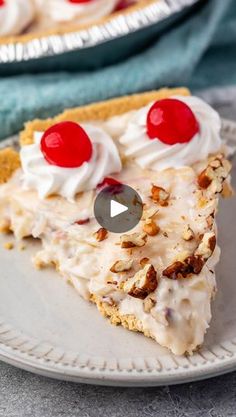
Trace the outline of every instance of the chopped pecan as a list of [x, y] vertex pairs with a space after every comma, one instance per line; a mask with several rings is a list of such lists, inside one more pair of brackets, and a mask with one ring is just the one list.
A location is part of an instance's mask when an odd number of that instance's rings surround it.
[[95, 231], [95, 236], [97, 240], [98, 241], [100, 242], [106, 239], [108, 234], [108, 231], [104, 228], [100, 228], [96, 233]]
[[214, 222], [215, 212], [214, 212], [210, 214], [206, 219], [207, 226], [210, 228], [213, 226]]
[[212, 189], [212, 193], [221, 193], [223, 190], [223, 186], [224, 182], [228, 175], [231, 169], [231, 165], [221, 154], [210, 161], [207, 167], [199, 174], [198, 179], [198, 184], [200, 188], [205, 189], [209, 188], [211, 185]]
[[182, 276], [185, 266], [183, 262], [179, 261], [175, 261], [175, 262], [167, 267], [163, 272], [163, 276], [164, 276], [171, 279], [175, 279], [182, 278]]
[[186, 226], [184, 229], [182, 236], [182, 238], [186, 241], [190, 241], [194, 239], [194, 233], [192, 229], [191, 230], [190, 226]]
[[195, 250], [195, 255], [197, 255], [201, 256], [205, 260], [209, 259], [214, 251], [216, 246], [216, 237], [214, 232], [208, 232], [204, 234], [198, 247], [196, 251]]
[[145, 233], [135, 233], [128, 235], [126, 234], [122, 235], [120, 239], [121, 244], [121, 248], [129, 249], [130, 248], [137, 247], [141, 247], [145, 245], [147, 240], [147, 234]]
[[172, 264], [163, 271], [163, 276], [165, 276], [168, 278], [172, 279], [176, 279], [185, 278], [192, 274], [199, 274], [201, 271], [204, 265], [204, 260], [201, 256], [194, 255], [187, 257], [183, 262], [179, 261], [177, 261]]
[[141, 262], [139, 262], [142, 267], [143, 267], [147, 264], [150, 263], [150, 259], [146, 257], [143, 258], [139, 261]]
[[142, 220], [154, 219], [153, 218], [155, 217], [159, 210], [155, 207], [148, 207], [150, 208], [145, 207], [143, 210]]
[[148, 234], [146, 235], [153, 236], [154, 236], [158, 234], [160, 230], [160, 228], [156, 223], [156, 222], [151, 219], [147, 220], [143, 226], [143, 231]]
[[144, 301], [143, 307], [145, 312], [148, 313], [149, 313], [156, 304], [156, 301], [151, 298], [152, 297], [147, 297]]
[[135, 298], [145, 299], [149, 294], [156, 290], [158, 283], [157, 278], [157, 274], [152, 264], [147, 264], [144, 268], [140, 270], [131, 278], [126, 281], [123, 285], [123, 290], [131, 296]]
[[128, 271], [132, 268], [133, 260], [131, 259], [129, 260], [120, 260], [116, 261], [110, 269], [111, 272], [115, 273], [119, 273], [123, 272]]
[[153, 185], [151, 189], [151, 196], [152, 200], [158, 203], [162, 206], [167, 206], [170, 195], [164, 188], [154, 185]]
[[214, 232], [209, 232], [201, 236], [201, 241], [198, 247], [195, 251], [194, 254], [187, 257], [183, 260], [174, 262], [168, 267], [163, 271], [163, 276], [173, 279], [185, 278], [192, 274], [198, 275], [201, 271], [203, 267], [206, 262], [211, 256], [215, 249], [216, 245], [216, 238]]
[[204, 261], [201, 256], [195, 254], [186, 258], [185, 262], [188, 267], [188, 274], [194, 274], [198, 275], [201, 271], [203, 267], [205, 262]]

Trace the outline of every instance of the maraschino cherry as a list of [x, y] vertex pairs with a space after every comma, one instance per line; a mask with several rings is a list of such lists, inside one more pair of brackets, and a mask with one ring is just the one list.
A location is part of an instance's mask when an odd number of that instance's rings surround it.
[[0, 0], [0, 7], [5, 5], [5, 0]]
[[179, 143], [188, 143], [199, 131], [199, 124], [193, 112], [185, 103], [178, 99], [172, 98], [167, 98], [155, 102], [148, 112], [147, 121], [147, 133], [150, 139], [158, 139], [164, 143], [169, 145], [173, 145]]
[[79, 124], [69, 121], [56, 124], [45, 131], [41, 140], [41, 150], [45, 158], [49, 164], [67, 168], [73, 168], [80, 167], [85, 162], [90, 161], [92, 154], [92, 144], [87, 134]]

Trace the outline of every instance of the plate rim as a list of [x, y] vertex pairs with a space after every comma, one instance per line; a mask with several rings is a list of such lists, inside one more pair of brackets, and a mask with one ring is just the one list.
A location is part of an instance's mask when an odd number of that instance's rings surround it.
[[216, 356], [204, 364], [198, 365], [188, 371], [186, 366], [178, 367], [178, 372], [170, 372], [162, 375], [159, 371], [152, 370], [148, 371], [139, 370], [121, 370], [117, 373], [110, 370], [109, 372], [100, 369], [99, 371], [92, 368], [80, 367], [77, 373], [78, 368], [74, 368], [69, 365], [60, 366], [61, 370], [52, 365], [54, 361], [45, 361], [41, 359], [38, 364], [29, 359], [26, 361], [24, 357], [20, 358], [15, 358], [10, 349], [4, 353], [1, 349], [1, 342], [0, 345], [0, 360], [5, 363], [13, 366], [19, 369], [30, 372], [34, 374], [53, 379], [64, 381], [94, 385], [121, 387], [150, 387], [181, 384], [200, 381], [232, 372], [236, 370], [236, 354], [223, 360]]
[[[139, 386], [144, 387], [177, 384], [200, 380], [230, 372], [236, 370], [236, 336], [231, 340], [209, 346], [205, 346], [192, 356], [181, 357], [170, 354], [161, 358], [153, 357], [128, 358], [124, 359], [120, 358], [109, 359], [82, 355], [78, 352], [65, 351], [49, 344], [29, 337], [7, 323], [0, 316], [0, 360], [24, 370], [48, 377], [63, 380], [81, 383], [114, 386]], [[222, 133], [225, 139], [236, 141], [236, 122], [222, 118]], [[17, 145], [17, 135], [0, 142], [0, 148], [11, 145]]]

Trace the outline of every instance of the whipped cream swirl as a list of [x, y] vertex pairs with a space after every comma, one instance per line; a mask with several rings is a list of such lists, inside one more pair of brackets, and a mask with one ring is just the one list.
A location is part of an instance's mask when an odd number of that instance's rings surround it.
[[69, 200], [73, 200], [78, 193], [95, 189], [102, 180], [107, 176], [121, 171], [122, 166], [118, 151], [110, 136], [100, 128], [91, 125], [81, 124], [81, 125], [88, 135], [93, 145], [93, 153], [90, 161], [83, 163], [79, 168], [64, 168], [49, 164], [44, 157], [41, 151], [40, 144], [43, 132], [36, 132], [34, 139], [36, 143], [23, 147], [20, 154], [23, 172], [23, 185], [25, 189], [36, 189], [40, 198], [42, 199], [54, 194], [57, 194]]
[[47, 15], [54, 21], [59, 23], [64, 22], [72, 21], [78, 18], [78, 23], [89, 23], [112, 13], [120, 0], [92, 0], [88, 2], [78, 4], [69, 2], [68, 0], [36, 0], [38, 8], [42, 14]]
[[5, 0], [4, 4], [0, 8], [0, 36], [5, 36], [18, 35], [31, 23], [35, 16], [35, 8], [32, 0]]
[[210, 154], [215, 153], [221, 149], [223, 142], [220, 137], [221, 121], [218, 113], [202, 100], [199, 98], [192, 96], [187, 97], [183, 96], [173, 96], [189, 106], [193, 112], [199, 124], [200, 131], [194, 136], [190, 142], [182, 144], [167, 145], [157, 138], [150, 140], [147, 134], [146, 127], [147, 114], [152, 104], [145, 107], [136, 112], [131, 118], [124, 133], [120, 139], [120, 143], [125, 146], [125, 155], [135, 160], [140, 167], [144, 169], [161, 170], [169, 168], [177, 168], [185, 166], [189, 166], [203, 159], [207, 158]]

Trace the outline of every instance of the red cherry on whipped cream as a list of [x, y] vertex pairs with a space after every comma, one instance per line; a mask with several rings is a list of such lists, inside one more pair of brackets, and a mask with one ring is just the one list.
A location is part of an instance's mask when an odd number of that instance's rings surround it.
[[0, 7], [5, 5], [5, 0], [0, 0]]
[[147, 133], [150, 139], [158, 139], [166, 144], [173, 145], [179, 143], [186, 143], [191, 141], [195, 134], [199, 132], [199, 124], [192, 110], [183, 101], [173, 98], [167, 98], [155, 102], [150, 109], [147, 116]]
[[90, 161], [92, 154], [92, 144], [87, 134], [79, 124], [70, 121], [66, 121], [54, 125], [45, 131], [41, 140], [41, 150], [47, 162], [52, 165], [67, 168], [76, 168], [81, 166], [85, 162]]

